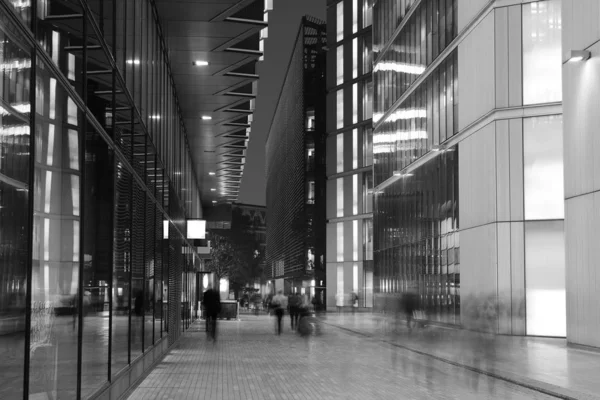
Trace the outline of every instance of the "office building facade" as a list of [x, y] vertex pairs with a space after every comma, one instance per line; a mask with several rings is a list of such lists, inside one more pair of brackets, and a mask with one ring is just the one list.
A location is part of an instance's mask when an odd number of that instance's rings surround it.
[[[175, 344], [193, 319], [197, 290], [196, 273], [203, 266], [185, 221], [201, 219], [207, 199], [197, 170], [203, 161], [192, 149], [186, 129], [193, 122], [186, 118], [177, 91], [172, 66], [160, 20], [175, 16], [160, 11], [161, 1], [124, 1], [0, 0], [0, 16], [2, 92], [0, 96], [1, 147], [0, 180], [0, 334], [0, 399], [36, 398], [67, 399], [90, 398], [117, 399]], [[257, 50], [264, 6], [258, 5], [260, 20], [255, 28], [236, 29], [246, 35], [241, 41], [255, 34]], [[227, 18], [224, 9], [200, 9], [202, 16], [212, 13]], [[226, 5], [231, 15], [244, 10], [231, 2]], [[234, 57], [255, 62], [259, 55], [246, 55]], [[238, 60], [229, 70], [243, 66]], [[193, 58], [184, 63], [192, 67]]]
[[327, 78], [327, 251], [326, 259], [327, 279], [327, 303], [329, 308], [336, 307], [336, 300], [347, 306], [351, 305], [350, 293], [358, 295], [358, 308], [373, 308], [373, 209], [372, 205], [373, 173], [373, 135], [372, 128], [373, 106], [373, 84], [372, 75], [373, 53], [373, 0], [344, 0], [327, 2], [328, 40], [329, 44]]
[[381, 309], [395, 303], [404, 291], [418, 291], [422, 308], [430, 320], [503, 334], [553, 336], [566, 336], [566, 308], [561, 57], [562, 10], [560, 0], [500, 2], [416, 1], [379, 1], [373, 11], [374, 85], [373, 151], [374, 155], [374, 243], [376, 307]]
[[266, 142], [267, 214], [266, 275], [271, 282], [270, 290], [283, 290], [287, 293], [300, 293], [318, 297], [324, 304], [325, 271], [324, 267], [325, 243], [325, 89], [326, 36], [325, 24], [310, 17], [303, 17]]

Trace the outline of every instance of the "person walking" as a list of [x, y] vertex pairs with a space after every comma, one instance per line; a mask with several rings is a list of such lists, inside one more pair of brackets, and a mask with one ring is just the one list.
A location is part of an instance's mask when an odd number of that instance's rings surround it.
[[203, 296], [203, 305], [205, 310], [206, 330], [208, 338], [213, 340], [213, 342], [216, 342], [217, 320], [218, 315], [221, 311], [221, 306], [220, 297], [219, 293], [210, 286], [204, 293]]
[[352, 305], [352, 314], [356, 314], [355, 313], [358, 308], [359, 298], [355, 291], [351, 292], [350, 297], [352, 302], [351, 307]]
[[292, 294], [289, 298], [289, 311], [291, 323], [291, 327], [292, 331], [297, 327], [298, 320], [300, 311], [301, 299], [299, 295], [297, 294]]
[[401, 305], [405, 315], [406, 320], [406, 324], [409, 332], [412, 332], [412, 323], [414, 320], [414, 313], [418, 310], [418, 306], [419, 300], [418, 295], [412, 291], [408, 291], [402, 296]]
[[281, 333], [281, 324], [284, 312], [288, 305], [288, 299], [280, 289], [274, 297], [271, 302], [272, 306], [274, 309], [277, 320], [277, 334], [280, 335]]

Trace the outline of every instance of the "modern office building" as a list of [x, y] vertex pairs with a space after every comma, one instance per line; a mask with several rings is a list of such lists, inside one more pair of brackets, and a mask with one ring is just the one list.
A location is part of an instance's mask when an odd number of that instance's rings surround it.
[[0, 0], [0, 56], [1, 60], [0, 129], [0, 399], [117, 399], [177, 342], [181, 332], [189, 326], [196, 297], [196, 273], [202, 266], [192, 235], [193, 220], [203, 219], [203, 208], [236, 199], [248, 138], [257, 78], [254, 69], [259, 54], [260, 31], [265, 27], [263, 2], [229, 0], [210, 3], [137, 0], [72, 1], [68, 0]]
[[357, 293], [360, 307], [373, 307], [373, 216], [372, 212], [373, 164], [372, 120], [373, 88], [372, 74], [373, 56], [373, 35], [372, 24], [373, 0], [329, 0], [327, 4], [328, 40], [329, 46], [327, 76], [327, 215], [327, 253], [326, 258], [327, 280], [327, 305], [331, 308], [336, 306], [336, 297], [343, 297], [344, 305], [350, 305], [350, 293]]
[[325, 271], [323, 265], [325, 253], [325, 87], [326, 37], [325, 24], [310, 17], [304, 17], [301, 22], [266, 142], [266, 177], [267, 183], [266, 200], [268, 225], [266, 253], [267, 277], [271, 278], [275, 290], [313, 295], [324, 301]]
[[[376, 307], [383, 308], [407, 290], [418, 291], [422, 305], [431, 320], [505, 334], [522, 335], [563, 336], [567, 335], [566, 281], [573, 285], [573, 306], [579, 292], [572, 279], [586, 279], [581, 269], [573, 276], [565, 272], [565, 202], [563, 178], [563, 130], [561, 73], [563, 16], [560, 0], [504, 2], [500, 1], [378, 1], [373, 11], [374, 85], [373, 151], [374, 155], [374, 242]], [[582, 233], [571, 232], [573, 225], [567, 233], [567, 242], [573, 240], [573, 250]], [[576, 1], [562, 4], [569, 18]], [[568, 181], [570, 197], [575, 195], [577, 184]], [[580, 168], [572, 165], [572, 179]], [[572, 316], [578, 327], [585, 323]], [[568, 76], [571, 66], [564, 67]]]

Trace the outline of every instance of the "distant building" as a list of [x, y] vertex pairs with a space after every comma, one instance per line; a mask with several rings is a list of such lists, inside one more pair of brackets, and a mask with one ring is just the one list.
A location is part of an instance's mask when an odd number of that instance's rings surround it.
[[325, 87], [326, 37], [325, 24], [310, 17], [303, 17], [266, 143], [267, 205], [267, 276], [271, 278], [276, 290], [282, 289], [288, 293], [295, 292], [316, 295], [324, 302], [325, 271], [324, 267], [325, 249], [325, 137]]

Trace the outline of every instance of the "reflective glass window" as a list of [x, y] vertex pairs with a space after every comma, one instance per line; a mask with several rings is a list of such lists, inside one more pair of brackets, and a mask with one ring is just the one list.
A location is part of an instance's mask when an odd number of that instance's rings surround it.
[[358, 38], [354, 38], [352, 41], [352, 78], [354, 79], [358, 77], [358, 66], [359, 62], [358, 45]]
[[336, 125], [337, 129], [339, 129], [343, 128], [344, 124], [344, 93], [343, 89], [338, 91], [337, 90], [336, 98], [337, 102], [336, 113]]
[[342, 217], [344, 214], [344, 178], [339, 178], [336, 180], [337, 192], [336, 194], [337, 198], [337, 214], [336, 212], [337, 217]]
[[344, 136], [346, 136], [342, 133], [343, 134], [338, 134], [336, 138], [336, 173], [340, 173], [344, 171]]
[[344, 226], [343, 222], [339, 222], [338, 224], [337, 222], [337, 237], [336, 235], [337, 243], [337, 262], [345, 260], [344, 259]]
[[343, 1], [341, 1], [337, 4], [336, 9], [337, 18], [336, 23], [336, 34], [337, 34], [336, 38], [338, 42], [344, 39], [344, 6]]
[[343, 84], [344, 80], [344, 58], [343, 45], [341, 45], [337, 47], [336, 56], [337, 54], [336, 74], [337, 78], [336, 82], [338, 86], [339, 85]]

